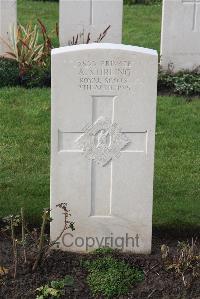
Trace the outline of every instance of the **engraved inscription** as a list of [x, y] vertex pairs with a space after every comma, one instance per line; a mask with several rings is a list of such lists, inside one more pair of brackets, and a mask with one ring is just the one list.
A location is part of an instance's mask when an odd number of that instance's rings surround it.
[[193, 5], [193, 12], [192, 27], [192, 31], [195, 31], [196, 32], [200, 30], [200, 26], [198, 26], [197, 17], [198, 10], [199, 6], [198, 4], [200, 4], [200, 0], [182, 0], [182, 3], [185, 4], [189, 4]]
[[104, 92], [109, 91], [118, 91], [122, 90], [129, 91], [131, 90], [131, 84], [130, 84], [132, 69], [131, 61], [111, 60], [103, 60], [99, 61], [87, 60], [79, 61], [78, 60], [77, 64], [79, 79], [79, 86], [81, 90], [88, 91], [100, 91]]

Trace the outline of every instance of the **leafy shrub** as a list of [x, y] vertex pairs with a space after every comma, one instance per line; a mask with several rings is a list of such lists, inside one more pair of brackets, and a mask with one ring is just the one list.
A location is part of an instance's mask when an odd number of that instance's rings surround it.
[[19, 85], [19, 67], [18, 62], [12, 59], [9, 59], [1, 57], [0, 58], [0, 87], [10, 86], [14, 86]]
[[30, 69], [29, 68], [26, 72], [21, 78], [21, 85], [27, 88], [44, 87], [50, 87], [51, 85], [51, 67], [50, 60], [48, 60], [47, 64], [44, 66], [38, 66], [37, 64], [33, 65]]
[[[35, 70], [35, 65], [39, 65], [42, 69], [47, 63], [50, 58], [51, 51], [53, 47], [52, 39], [48, 35], [46, 27], [42, 22], [42, 21], [38, 19], [38, 25], [33, 26], [30, 24], [23, 26], [20, 23], [15, 26], [11, 27], [10, 36], [10, 42], [8, 42], [2, 38], [0, 38], [1, 43], [5, 43], [9, 50], [4, 55], [4, 56], [12, 59], [18, 62], [19, 68], [19, 76], [22, 77], [31, 69], [34, 68]], [[43, 39], [41, 43], [39, 40], [39, 34], [40, 30]], [[56, 28], [55, 30], [58, 39], [58, 28], [56, 23]]]
[[133, 4], [147, 4], [145, 5], [154, 4], [158, 4], [162, 3], [162, 0], [124, 0], [124, 4], [132, 5]]
[[[10, 50], [4, 54], [10, 57], [7, 59], [3, 59], [0, 63], [0, 80], [2, 78], [0, 86], [11, 86], [19, 84], [27, 88], [38, 87], [49, 87], [51, 82], [50, 55], [51, 51], [54, 47], [53, 40], [49, 35], [45, 26], [39, 18], [38, 20], [38, 25], [33, 26], [29, 24], [24, 27], [20, 24], [12, 27], [9, 43], [1, 38], [1, 42], [6, 44], [9, 49]], [[86, 37], [81, 33], [73, 37], [69, 44], [70, 45], [79, 44], [80, 40], [84, 43], [91, 43], [90, 34], [89, 32]], [[111, 26], [109, 26], [101, 33], [100, 33], [95, 42], [101, 42], [104, 38]], [[58, 41], [58, 27], [56, 23], [55, 31]], [[40, 30], [43, 39], [41, 43], [39, 40], [39, 34]], [[15, 67], [15, 71], [10, 75], [12, 68]], [[13, 62], [10, 61], [12, 57]]]
[[[35, 63], [22, 74], [19, 73], [19, 64], [16, 60], [0, 57], [0, 87], [21, 85], [28, 88], [39, 87], [50, 87], [51, 83], [51, 73], [50, 58], [46, 59], [45, 65], [39, 65]], [[200, 96], [200, 74], [198, 70], [191, 72], [180, 72], [175, 74], [170, 72], [159, 72], [158, 81], [158, 91], [190, 97], [193, 96]]]
[[40, 66], [36, 64], [35, 64], [31, 67], [27, 69], [25, 73], [20, 75], [19, 68], [19, 64], [16, 60], [0, 57], [0, 88], [7, 86], [16, 86], [20, 85], [27, 88], [42, 87], [50, 87], [51, 85], [51, 69], [50, 58], [47, 62], [45, 66]]
[[196, 71], [190, 72], [179, 72], [175, 74], [174, 73], [166, 72], [168, 73], [162, 72], [159, 73], [158, 82], [158, 90], [166, 92], [165, 91], [173, 93], [180, 95], [192, 96], [195, 95], [200, 95], [200, 74], [197, 69]]
[[120, 261], [110, 256], [102, 257], [93, 260], [89, 260], [85, 262], [85, 266], [89, 273], [87, 277], [87, 282], [94, 296], [102, 295], [108, 298], [112, 298], [115, 296], [126, 295], [134, 283], [144, 280], [144, 276], [142, 271], [130, 266], [123, 261]]
[[9, 51], [5, 53], [15, 60], [19, 63], [19, 66], [20, 74], [24, 74], [27, 68], [31, 67], [33, 64], [38, 63], [42, 63], [43, 58], [44, 54], [44, 50], [43, 52], [44, 47], [43, 43], [39, 43], [38, 38], [39, 40], [39, 31], [37, 26], [36, 24], [33, 28], [30, 24], [26, 26], [25, 27], [20, 24], [16, 25], [11, 28], [10, 37], [10, 43], [8, 43], [4, 40], [2, 40], [7, 46], [9, 49]]

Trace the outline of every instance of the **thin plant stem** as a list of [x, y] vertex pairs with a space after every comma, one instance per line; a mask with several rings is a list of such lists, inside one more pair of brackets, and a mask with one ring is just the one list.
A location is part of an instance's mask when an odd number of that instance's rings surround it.
[[13, 249], [14, 265], [14, 279], [16, 278], [17, 270], [17, 247], [15, 235], [14, 228], [13, 217], [12, 215], [10, 219], [11, 231], [12, 243]]
[[25, 233], [25, 223], [24, 214], [24, 210], [25, 209], [21, 208], [21, 226], [22, 232], [21, 230], [22, 236], [22, 244], [23, 248], [24, 260], [25, 264], [27, 262], [26, 249], [25, 244], [26, 240]]
[[32, 269], [34, 271], [35, 271], [42, 257], [44, 244], [44, 237], [45, 229], [48, 218], [48, 212], [49, 211], [45, 210], [42, 217], [43, 221], [42, 222], [40, 234], [39, 243], [38, 253]]

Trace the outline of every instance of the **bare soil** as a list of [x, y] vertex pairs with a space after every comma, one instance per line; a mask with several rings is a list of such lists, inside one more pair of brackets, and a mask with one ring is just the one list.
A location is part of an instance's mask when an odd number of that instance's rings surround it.
[[[16, 279], [12, 278], [11, 271], [5, 275], [0, 275], [0, 298], [5, 299], [15, 299], [36, 298], [36, 294], [35, 289], [53, 280], [62, 279], [67, 275], [72, 275], [75, 282], [73, 287], [65, 287], [63, 298], [76, 298], [87, 299], [94, 298], [91, 293], [86, 282], [87, 271], [81, 265], [81, 261], [88, 259], [94, 258], [94, 255], [70, 253], [71, 252], [52, 251], [43, 264], [33, 274], [28, 263], [25, 267], [20, 265]], [[172, 250], [175, 250], [178, 240], [183, 242], [183, 236], [180, 240], [174, 237], [162, 237], [154, 235], [151, 255], [136, 255], [128, 253], [115, 252], [113, 255], [120, 260], [124, 260], [131, 265], [137, 266], [143, 270], [145, 274], [145, 280], [137, 284], [132, 288], [127, 296], [121, 296], [120, 299], [136, 298], [141, 299], [149, 298], [156, 299], [184, 299], [200, 299], [200, 281], [197, 279], [190, 283], [189, 287], [184, 287], [183, 282], [181, 277], [172, 271], [166, 271], [165, 267], [161, 258], [160, 247], [163, 244], [169, 245]], [[11, 266], [11, 261], [12, 251], [11, 242], [5, 238], [0, 238], [0, 266], [7, 268]], [[190, 241], [192, 237], [186, 239]]]

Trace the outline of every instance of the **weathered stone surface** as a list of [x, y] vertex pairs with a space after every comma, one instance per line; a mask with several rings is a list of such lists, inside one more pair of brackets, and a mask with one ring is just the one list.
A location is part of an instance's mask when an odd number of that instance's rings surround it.
[[90, 33], [90, 38], [92, 42], [95, 42], [99, 36], [109, 25], [111, 26], [102, 42], [111, 43], [121, 43], [122, 39], [122, 28], [123, 0], [60, 0], [59, 17], [59, 34], [60, 42], [61, 46], [67, 46], [74, 36], [76, 40], [77, 33], [79, 36], [78, 43], [86, 43], [88, 33]]
[[59, 246], [64, 250], [85, 251], [98, 247], [107, 246], [116, 247], [135, 252], [146, 253], [151, 251], [152, 219], [153, 180], [155, 123], [156, 115], [157, 66], [158, 60], [156, 51], [137, 47], [111, 44], [90, 44], [54, 49], [52, 53], [52, 136], [51, 159], [51, 204], [53, 221], [51, 225], [51, 238], [56, 239], [64, 224], [64, 217], [56, 205], [62, 202], [67, 202], [75, 223], [75, 231], [62, 236]]
[[[0, 36], [7, 42], [9, 42], [10, 30], [11, 26], [16, 25], [17, 21], [17, 5], [16, 0], [0, 0]], [[5, 52], [9, 50], [9, 49], [1, 40], [0, 43], [0, 55], [4, 54]]]
[[161, 67], [165, 70], [171, 69], [175, 72], [185, 69], [186, 70], [192, 70], [200, 65], [200, 0], [163, 0], [162, 32], [161, 37]]

